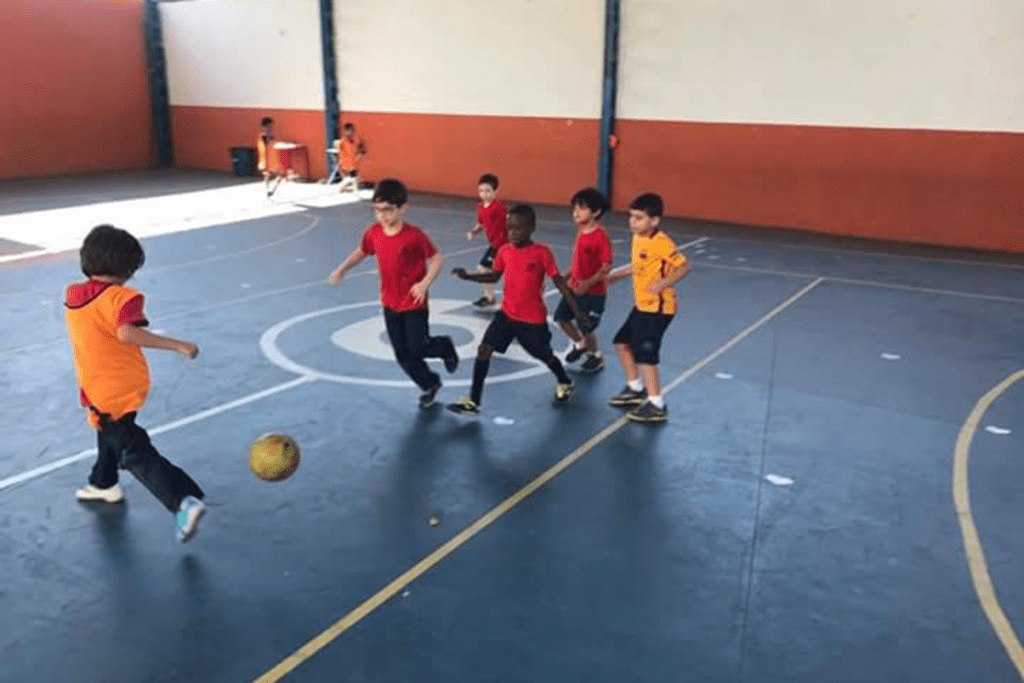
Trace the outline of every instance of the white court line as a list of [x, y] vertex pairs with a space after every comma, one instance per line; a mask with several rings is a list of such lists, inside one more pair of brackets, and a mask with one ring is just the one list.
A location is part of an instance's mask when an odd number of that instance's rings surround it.
[[[232, 306], [320, 285], [326, 285], [326, 278], [315, 280], [286, 287], [257, 293], [201, 307], [191, 308], [181, 311], [158, 315], [152, 317], [159, 318], [160, 322], [186, 317], [198, 313], [206, 312]], [[44, 349], [67, 342], [65, 338], [55, 340], [0, 350], [0, 358], [24, 352]], [[462, 255], [469, 253], [480, 251], [480, 245], [473, 247], [445, 254], [445, 258]], [[371, 275], [377, 275], [377, 268], [357, 272], [346, 276], [347, 278]]]
[[[181, 419], [147, 430], [150, 435], [155, 436], [202, 420], [207, 418], [287, 390], [316, 380], [312, 377], [302, 376], [260, 391], [259, 391]], [[0, 481], [0, 492], [16, 485], [45, 475], [69, 465], [96, 455], [96, 449], [92, 448], [62, 459], [48, 463], [33, 469]]]
[[694, 268], [708, 268], [800, 278], [820, 277], [827, 281], [844, 284], [868, 286], [880, 288], [956, 297], [996, 301], [1012, 303], [1024, 303], [1024, 298], [966, 292], [959, 291], [880, 282], [871, 280], [825, 276], [814, 273], [768, 269], [744, 266], [738, 266], [697, 262]]
[[314, 230], [321, 221], [323, 217], [316, 216], [307, 227], [280, 239], [240, 251], [210, 257], [194, 261], [154, 267], [147, 270], [145, 274], [161, 272], [224, 260], [254, 253], [295, 240]]

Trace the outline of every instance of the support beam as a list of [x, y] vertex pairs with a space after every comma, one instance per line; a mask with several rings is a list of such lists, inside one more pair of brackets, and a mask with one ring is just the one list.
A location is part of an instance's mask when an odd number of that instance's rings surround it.
[[173, 164], [173, 144], [171, 132], [170, 109], [165, 58], [159, 9], [159, 0], [145, 0], [144, 25], [152, 116], [156, 140], [158, 165], [167, 166]]
[[615, 111], [617, 95], [618, 65], [618, 46], [620, 22], [620, 0], [605, 0], [605, 41], [602, 95], [602, 106], [599, 144], [600, 148], [598, 186], [610, 204], [612, 187], [614, 159], [614, 148], [612, 143], [615, 127]]
[[[330, 149], [338, 130], [339, 118], [339, 111], [335, 46], [334, 40], [335, 32], [333, 13], [334, 5], [334, 0], [319, 0], [323, 72], [323, 79], [325, 103], [325, 132], [326, 150]], [[326, 154], [326, 166], [329, 174], [334, 165], [330, 154]]]

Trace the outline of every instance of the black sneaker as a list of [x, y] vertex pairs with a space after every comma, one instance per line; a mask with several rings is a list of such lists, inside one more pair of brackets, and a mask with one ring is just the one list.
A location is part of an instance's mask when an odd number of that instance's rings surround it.
[[649, 401], [645, 401], [644, 403], [626, 413], [626, 418], [634, 422], [643, 423], [659, 423], [667, 420], [667, 407], [659, 408]]
[[568, 352], [565, 356], [565, 363], [573, 363], [579, 360], [584, 354], [587, 351], [583, 348], [576, 346]]
[[480, 410], [478, 405], [469, 397], [462, 397], [458, 402], [449, 404], [446, 406], [449, 411], [458, 414], [471, 417], [475, 417], [479, 415]]
[[473, 302], [473, 305], [479, 308], [486, 308], [494, 306], [496, 304], [496, 300], [492, 299], [482, 296], [481, 298]]
[[602, 356], [589, 355], [587, 359], [580, 367], [580, 371], [588, 374], [592, 374], [601, 371], [605, 366], [605, 362]]
[[609, 405], [616, 407], [627, 407], [638, 406], [646, 401], [647, 397], [646, 388], [636, 392], [627, 386], [620, 393], [613, 396], [609, 399]]
[[455, 346], [450, 337], [446, 339], [449, 349], [449, 354], [445, 356], [443, 360], [445, 369], [449, 374], [453, 373], [458, 369], [459, 363], [459, 357]]
[[435, 402], [436, 395], [442, 386], [440, 382], [436, 384], [436, 385], [425, 391], [420, 395], [419, 402], [419, 408], [424, 409], [431, 407]]

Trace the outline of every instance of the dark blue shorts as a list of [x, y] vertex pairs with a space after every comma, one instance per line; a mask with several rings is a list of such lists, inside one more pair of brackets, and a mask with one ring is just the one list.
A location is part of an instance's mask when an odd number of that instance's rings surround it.
[[634, 308], [614, 337], [613, 344], [628, 344], [632, 351], [635, 362], [647, 365], [658, 365], [660, 358], [660, 348], [663, 335], [674, 317], [666, 314], [642, 312]]
[[[576, 296], [577, 306], [589, 314], [590, 322], [586, 325], [577, 324], [581, 333], [588, 334], [597, 328], [605, 308], [606, 294], [582, 294]], [[573, 311], [563, 296], [557, 307], [553, 317], [555, 322], [567, 322], [574, 321]]]
[[479, 263], [480, 265], [489, 270], [493, 270], [493, 265], [497, 250], [492, 247], [488, 247], [481, 259]]

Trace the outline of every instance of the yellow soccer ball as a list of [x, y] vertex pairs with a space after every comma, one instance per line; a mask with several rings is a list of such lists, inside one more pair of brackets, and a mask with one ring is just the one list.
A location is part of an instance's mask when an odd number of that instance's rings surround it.
[[296, 441], [291, 436], [280, 434], [266, 434], [259, 437], [252, 443], [250, 451], [250, 468], [254, 475], [263, 481], [281, 481], [287, 479], [297, 470], [300, 460], [300, 449]]

